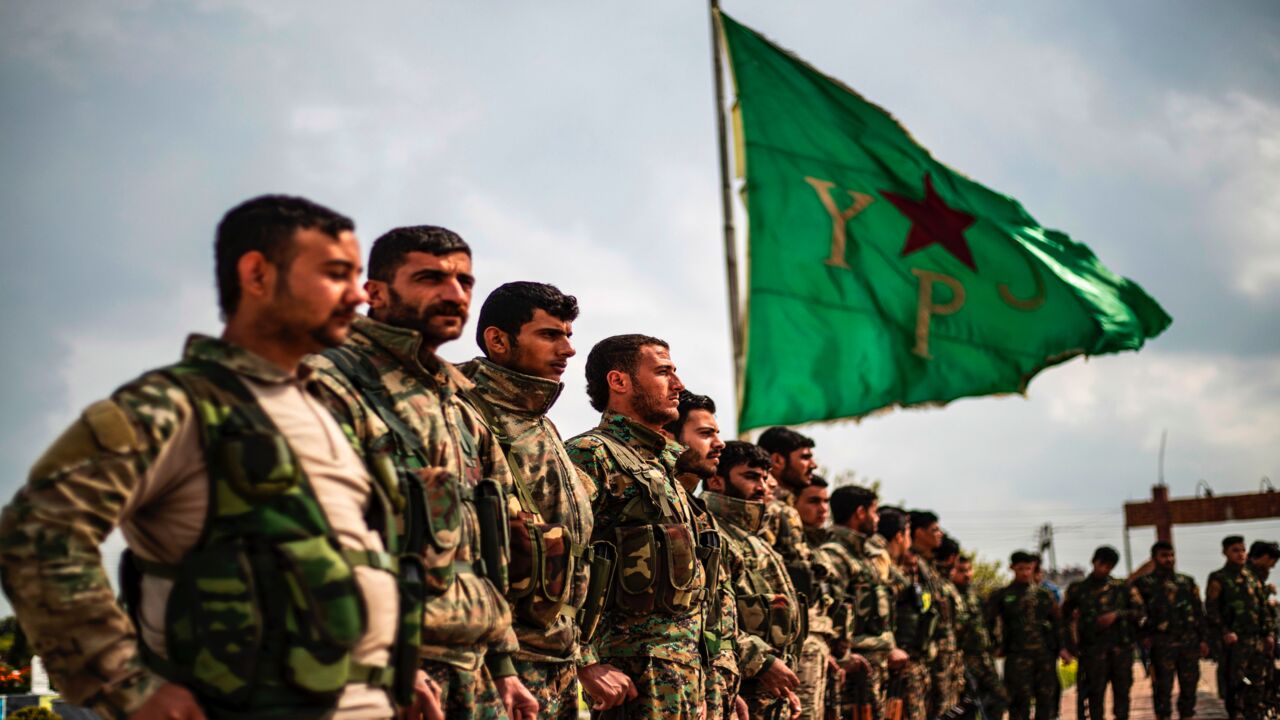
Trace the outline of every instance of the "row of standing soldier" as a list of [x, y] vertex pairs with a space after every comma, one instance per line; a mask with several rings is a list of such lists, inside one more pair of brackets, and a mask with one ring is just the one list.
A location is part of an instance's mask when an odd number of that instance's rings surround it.
[[[813, 441], [783, 427], [765, 432], [758, 445], [720, 442], [711, 400], [684, 391], [666, 342], [647, 335], [618, 335], [596, 344], [586, 361], [587, 393], [600, 425], [564, 442], [547, 417], [571, 357], [576, 300], [541, 282], [508, 283], [484, 301], [475, 334], [483, 356], [457, 367], [436, 354], [464, 331], [474, 282], [470, 247], [456, 234], [433, 225], [396, 228], [374, 242], [363, 289], [359, 246], [350, 219], [299, 197], [263, 196], [229, 210], [215, 233], [215, 272], [225, 327], [220, 338], [191, 336], [181, 362], [144, 374], [86, 410], [42, 456], [0, 520], [0, 573], [17, 616], [65, 697], [114, 718], [385, 718], [392, 717], [575, 718], [580, 687], [596, 716], [639, 718], [752, 717], [931, 718], [961, 708], [968, 676], [997, 713], [1003, 701], [986, 635], [989, 624], [1005, 656], [1011, 718], [1025, 718], [1061, 636], [1056, 604], [1044, 604], [1015, 557], [1016, 582], [982, 608], [967, 587], [966, 562], [929, 512], [881, 511], [867, 488], [841, 487], [830, 496], [831, 530], [825, 530], [825, 483], [814, 477]], [[99, 545], [118, 526], [127, 544], [117, 601], [103, 570]], [[1253, 647], [1257, 635], [1239, 627], [1233, 648]]]

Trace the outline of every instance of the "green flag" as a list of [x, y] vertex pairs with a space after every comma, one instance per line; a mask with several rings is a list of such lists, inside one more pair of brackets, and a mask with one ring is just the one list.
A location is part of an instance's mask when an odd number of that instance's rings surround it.
[[1036, 372], [1073, 357], [1136, 349], [1168, 327], [1172, 319], [1136, 284], [1107, 270], [1087, 246], [1039, 225], [1016, 200], [986, 188], [937, 161], [887, 112], [721, 13], [737, 93], [739, 169], [745, 164], [744, 196], [749, 220], [749, 261], [745, 360], [739, 416], [740, 429], [862, 416], [885, 407], [944, 403], [959, 397], [1023, 391]]

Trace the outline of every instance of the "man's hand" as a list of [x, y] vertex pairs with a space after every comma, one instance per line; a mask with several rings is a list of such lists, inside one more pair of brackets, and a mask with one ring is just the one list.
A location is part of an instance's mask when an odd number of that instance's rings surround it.
[[441, 692], [439, 686], [422, 670], [418, 670], [415, 678], [414, 697], [411, 706], [401, 709], [399, 716], [400, 720], [445, 720], [440, 697]]
[[790, 690], [786, 690], [786, 695], [787, 699], [791, 709], [790, 720], [799, 720], [802, 710], [802, 706], [800, 700], [796, 694]]
[[755, 679], [760, 683], [761, 688], [774, 697], [784, 697], [786, 693], [799, 686], [799, 681], [797, 677], [781, 659], [777, 659], [769, 665], [767, 670], [757, 675]]
[[158, 689], [136, 710], [129, 715], [129, 720], [205, 720], [205, 715], [193, 695], [183, 686], [173, 683], [166, 683]]
[[1207, 642], [1201, 642], [1199, 645], [1201, 658], [1205, 658], [1209, 657], [1210, 652], [1210, 648]]
[[900, 669], [908, 664], [910, 657], [908, 653], [900, 648], [894, 648], [890, 653], [888, 657], [888, 664], [891, 669]]
[[612, 709], [638, 697], [638, 693], [630, 678], [616, 667], [603, 663], [596, 663], [579, 669], [577, 674], [585, 692], [591, 702], [591, 709], [597, 711]]
[[494, 679], [498, 692], [510, 720], [536, 720], [539, 704], [536, 699], [524, 685], [517, 676], [508, 676]]
[[1238, 636], [1233, 632], [1228, 632], [1223, 635], [1223, 641], [1224, 645], [1228, 646], [1233, 645], [1238, 641]]
[[735, 696], [735, 713], [737, 720], [750, 720], [749, 715], [749, 707], [745, 699], [740, 696]]
[[1108, 629], [1118, 618], [1118, 613], [1115, 611], [1111, 611], [1098, 616], [1095, 621], [1096, 626], [1100, 629]]

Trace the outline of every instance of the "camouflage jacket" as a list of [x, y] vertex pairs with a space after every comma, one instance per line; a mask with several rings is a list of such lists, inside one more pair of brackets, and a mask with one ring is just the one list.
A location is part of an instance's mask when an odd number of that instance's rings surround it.
[[[586, 596], [589, 567], [579, 559], [581, 550], [589, 543], [593, 526], [590, 482], [570, 461], [559, 433], [546, 415], [562, 391], [563, 384], [509, 370], [481, 357], [458, 367], [475, 385], [472, 397], [486, 405], [483, 415], [494, 425], [493, 430], [509, 447], [507, 459], [545, 522], [565, 525], [574, 553], [574, 569], [567, 606], [580, 609]], [[520, 649], [516, 657], [523, 660], [548, 661], [573, 657], [577, 650], [578, 630], [571, 616], [561, 616], [546, 630], [514, 621]]]
[[956, 625], [956, 638], [958, 649], [967, 657], [978, 658], [988, 656], [991, 650], [990, 638], [984, 620], [982, 603], [971, 586], [955, 586], [957, 591], [957, 599], [955, 619]]
[[869, 654], [874, 661], [883, 660], [889, 651], [896, 647], [893, 630], [893, 589], [881, 578], [865, 548], [866, 536], [846, 527], [836, 526], [830, 530], [831, 539], [820, 548], [820, 557], [832, 570], [831, 586], [848, 617], [848, 639], [850, 650], [865, 655]]
[[936, 652], [951, 653], [956, 652], [955, 627], [955, 603], [958, 594], [949, 580], [943, 577], [931, 558], [922, 555], [913, 547], [910, 552], [915, 557], [919, 583], [927, 589], [938, 612], [938, 620], [933, 637]]
[[[425, 366], [419, 357], [423, 339], [418, 332], [381, 323], [366, 317], [357, 317], [345, 346], [369, 360], [392, 400], [396, 416], [421, 438], [433, 466], [443, 468], [462, 483], [462, 495], [467, 499], [480, 479], [492, 479], [506, 491], [509, 514], [520, 511], [510, 472], [499, 446], [475, 409], [461, 399], [459, 388], [471, 385], [452, 365], [431, 355]], [[459, 572], [444, 593], [428, 597], [424, 614], [422, 658], [472, 670], [485, 660], [496, 675], [515, 674], [510, 655], [518, 649], [508, 604], [490, 580], [473, 572]], [[367, 398], [328, 358], [317, 354], [306, 361], [317, 370], [333, 413], [352, 428], [359, 445], [365, 448], [386, 447], [391, 432]], [[473, 504], [463, 501], [460, 535], [454, 556], [423, 555], [428, 568], [444, 562], [462, 566], [481, 560], [480, 527]]]
[[[696, 607], [687, 612], [675, 614], [656, 612], [647, 616], [628, 616], [615, 612], [606, 612], [592, 647], [598, 657], [652, 657], [692, 666], [702, 665], [699, 647], [703, 629], [702, 608]], [[648, 489], [624, 471], [599, 439], [585, 433], [566, 441], [566, 448], [571, 459], [593, 482], [594, 540], [613, 540], [614, 529], [637, 522], [629, 513], [642, 503]], [[676, 460], [683, 447], [664, 436], [620, 414], [606, 412], [595, 432], [605, 433], [630, 447], [647, 465], [661, 473], [666, 480], [661, 489], [665, 500], [684, 523], [688, 524], [695, 538], [705, 526], [698, 522], [688, 494], [676, 479]], [[697, 564], [693, 590], [700, 594], [705, 584], [705, 571]]]
[[[709, 659], [711, 665], [739, 677], [741, 673], [737, 660], [738, 650], [737, 636], [738, 632], [738, 622], [736, 596], [733, 585], [733, 580], [727, 567], [725, 558], [727, 551], [721, 548], [716, 593], [709, 594], [706, 603], [718, 602], [718, 620], [713, 627], [704, 626], [704, 630], [714, 634], [719, 644], [719, 650]], [[720, 525], [701, 497], [689, 495], [690, 501], [700, 522], [705, 526], [715, 531], [719, 535], [723, 535]], [[710, 610], [708, 605], [707, 623], [711, 622]]]
[[1273, 618], [1266, 605], [1266, 590], [1253, 573], [1243, 566], [1228, 565], [1211, 573], [1206, 584], [1204, 608], [1209, 638], [1215, 644], [1221, 641], [1222, 636], [1229, 632], [1246, 637], [1272, 635], [1275, 631]]
[[[1067, 589], [1061, 610], [1064, 626], [1063, 640], [1068, 650], [1077, 656], [1081, 651], [1129, 646], [1134, 642], [1137, 628], [1144, 615], [1142, 599], [1137, 590], [1122, 580], [1110, 577], [1098, 578], [1091, 574], [1082, 580], [1074, 582]], [[1106, 629], [1097, 626], [1098, 617], [1111, 612], [1117, 613], [1116, 620]]]
[[988, 599], [985, 613], [987, 624], [995, 643], [1006, 657], [1046, 654], [1057, 654], [1062, 646], [1062, 632], [1059, 608], [1050, 591], [1038, 585], [1030, 585], [1014, 582], [991, 595]]
[[[720, 493], [705, 492], [701, 497], [716, 520], [722, 541], [722, 562], [739, 600], [768, 594], [785, 596], [794, 614], [800, 609], [795, 590], [780, 555], [758, 536], [765, 510], [765, 504], [733, 498]], [[768, 619], [740, 617], [737, 637], [738, 665], [743, 678], [754, 677], [778, 659], [793, 667], [798, 643], [795, 638], [782, 639], [744, 632], [744, 627], [764, 626]], [[764, 614], [769, 608], [758, 604], [740, 608], [743, 613]]]
[[1146, 616], [1139, 629], [1141, 636], [1151, 638], [1155, 643], [1193, 646], [1207, 640], [1202, 603], [1198, 587], [1193, 577], [1181, 573], [1156, 571], [1138, 578], [1133, 585], [1143, 600]]
[[774, 547], [787, 563], [807, 563], [810, 559], [810, 552], [803, 533], [803, 524], [794, 505], [796, 497], [790, 489], [779, 483], [774, 492], [774, 498], [767, 506], [765, 524], [774, 539]]
[[[133, 502], [140, 486], [176, 441], [179, 430], [194, 417], [193, 405], [177, 382], [162, 371], [152, 371], [118, 389], [108, 399], [91, 404], [32, 467], [28, 480], [0, 516], [0, 571], [6, 593], [32, 645], [44, 661], [61, 694], [72, 703], [89, 706], [104, 717], [124, 718], [144, 703], [166, 681], [144, 665], [135, 626], [119, 604], [104, 569], [99, 546], [116, 526], [149, 511]], [[255, 382], [271, 384], [295, 381], [294, 377], [252, 353], [222, 340], [193, 335], [188, 339], [183, 359], [213, 362]]]

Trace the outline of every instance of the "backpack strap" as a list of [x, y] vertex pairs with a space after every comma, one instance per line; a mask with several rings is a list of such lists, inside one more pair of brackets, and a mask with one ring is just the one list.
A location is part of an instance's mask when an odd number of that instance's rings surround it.
[[527, 513], [540, 516], [540, 512], [533, 500], [523, 473], [512, 456], [513, 439], [503, 431], [493, 413], [492, 407], [473, 388], [458, 381], [457, 389], [466, 402], [481, 416], [483, 423], [497, 442], [512, 475], [517, 497], [523, 511]]

